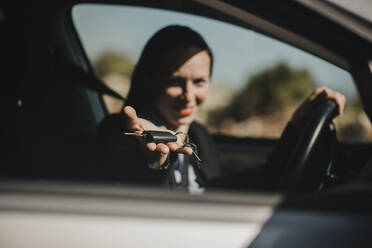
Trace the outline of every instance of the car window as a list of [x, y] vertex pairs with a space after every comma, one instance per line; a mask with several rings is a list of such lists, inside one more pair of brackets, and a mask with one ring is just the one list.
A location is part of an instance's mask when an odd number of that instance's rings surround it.
[[[340, 140], [352, 142], [371, 140], [372, 136], [368, 119], [362, 110], [358, 95], [351, 75], [346, 71], [328, 62], [299, 49], [251, 30], [211, 19], [170, 11], [139, 7], [87, 4], [81, 4], [73, 7], [73, 20], [87, 55], [97, 74], [109, 87], [125, 97], [129, 89], [131, 74], [145, 43], [154, 32], [169, 24], [179, 24], [188, 26], [201, 33], [211, 47], [215, 58], [210, 95], [198, 115], [198, 120], [207, 126], [210, 132], [227, 135], [242, 137], [279, 138], [295, 108], [317, 87], [324, 86], [340, 91], [348, 97], [344, 116], [335, 122]], [[119, 112], [123, 104], [122, 100], [105, 95], [103, 98], [109, 113]]]

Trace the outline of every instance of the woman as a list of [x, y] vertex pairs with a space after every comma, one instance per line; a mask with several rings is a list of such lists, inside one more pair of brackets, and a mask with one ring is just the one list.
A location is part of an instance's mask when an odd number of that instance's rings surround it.
[[[202, 190], [203, 181], [220, 176], [220, 169], [218, 163], [216, 149], [206, 129], [194, 121], [197, 111], [208, 95], [213, 62], [212, 52], [202, 37], [197, 33], [189, 28], [181, 26], [169, 26], [162, 29], [153, 35], [144, 48], [132, 76], [132, 84], [122, 113], [110, 116], [101, 123], [100, 133], [106, 135], [114, 130], [121, 132], [130, 130], [140, 132], [144, 130], [168, 129], [173, 132], [187, 133], [192, 141], [197, 145], [199, 154], [203, 161], [203, 165], [199, 171], [195, 163], [189, 155], [193, 152], [189, 147], [181, 148], [183, 135], [178, 135], [179, 139], [178, 143], [159, 144], [151, 143], [144, 144], [140, 139], [136, 150], [131, 152], [132, 157], [125, 161], [133, 160], [133, 167], [147, 168], [148, 172], [140, 180], [154, 182], [154, 177], [147, 174], [159, 174], [157, 183], [162, 183], [187, 188], [191, 191], [197, 191]], [[151, 173], [149, 167], [156, 169], [161, 169], [172, 163], [167, 174], [162, 170]], [[144, 158], [140, 154], [145, 154], [146, 160], [138, 161], [139, 157]], [[120, 137], [127, 142], [132, 137]], [[136, 172], [139, 168], [135, 168], [132, 172]]]
[[[168, 26], [155, 33], [145, 46], [133, 73], [131, 88], [122, 113], [107, 117], [102, 123], [100, 129], [101, 134], [116, 136], [121, 132], [128, 131], [140, 133], [145, 130], [167, 130], [174, 133], [181, 132], [189, 135], [191, 141], [197, 145], [203, 163], [199, 170], [195, 162], [190, 157], [192, 150], [188, 147], [181, 148], [183, 141], [180, 135], [177, 142], [165, 144], [145, 143], [139, 139], [130, 144], [134, 140], [129, 137], [120, 137], [121, 142], [126, 143], [125, 160], [126, 166], [133, 169], [129, 172], [131, 180], [139, 180], [143, 182], [159, 183], [176, 187], [187, 188], [191, 192], [201, 192], [206, 182], [222, 176], [218, 162], [216, 148], [210, 136], [205, 128], [194, 121], [197, 111], [208, 95], [213, 64], [213, 54], [204, 39], [196, 32], [187, 27], [179, 26]], [[323, 88], [318, 90], [296, 111], [293, 120], [300, 119], [310, 111], [313, 104], [323, 98], [333, 99], [338, 103], [341, 114], [344, 103], [344, 97], [336, 92]], [[137, 147], [133, 150], [128, 150], [128, 147]], [[161, 170], [168, 167], [168, 170]]]

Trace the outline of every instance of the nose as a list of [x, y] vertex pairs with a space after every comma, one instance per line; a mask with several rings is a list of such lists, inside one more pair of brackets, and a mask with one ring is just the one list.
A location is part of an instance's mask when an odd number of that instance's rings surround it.
[[192, 102], [195, 98], [195, 91], [194, 93], [195, 88], [193, 83], [192, 80], [188, 80], [184, 86], [183, 89], [183, 99], [188, 102]]

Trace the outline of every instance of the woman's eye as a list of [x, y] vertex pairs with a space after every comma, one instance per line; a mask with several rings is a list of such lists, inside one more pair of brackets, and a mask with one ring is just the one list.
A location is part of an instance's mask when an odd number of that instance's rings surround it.
[[196, 85], [200, 85], [200, 86], [206, 83], [206, 80], [204, 79], [197, 79], [195, 80], [194, 81], [195, 86]]
[[176, 78], [171, 78], [173, 79], [169, 79], [167, 82], [167, 86], [181, 86], [183, 84], [183, 80]]

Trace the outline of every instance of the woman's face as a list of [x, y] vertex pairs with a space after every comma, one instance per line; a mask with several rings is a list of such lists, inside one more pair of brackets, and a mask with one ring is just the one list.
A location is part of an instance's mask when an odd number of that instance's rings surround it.
[[195, 118], [200, 104], [203, 103], [209, 91], [210, 81], [210, 68], [211, 60], [207, 51], [200, 51], [190, 58], [175, 71], [171, 75], [166, 82], [165, 88], [162, 94], [156, 99], [156, 108], [164, 120], [167, 122], [168, 128], [175, 130], [183, 125], [190, 125]]

